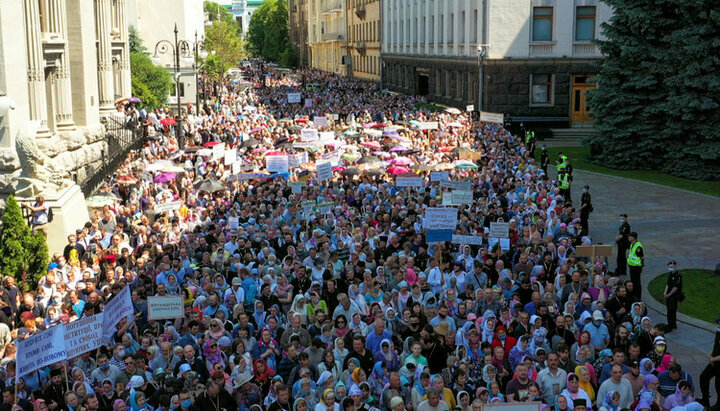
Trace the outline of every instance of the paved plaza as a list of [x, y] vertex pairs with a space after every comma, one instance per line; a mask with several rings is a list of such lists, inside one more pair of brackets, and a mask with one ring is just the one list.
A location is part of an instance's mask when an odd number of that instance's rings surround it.
[[[633, 231], [637, 232], [647, 254], [645, 267], [643, 271], [643, 299], [649, 307], [649, 314], [654, 323], [665, 322], [665, 306], [652, 298], [647, 291], [648, 284], [656, 276], [666, 271], [666, 263], [670, 260], [676, 260], [680, 269], [698, 268], [713, 269], [720, 261], [720, 214], [720, 198], [654, 184], [579, 170], [574, 170], [573, 195], [574, 203], [579, 204], [582, 185], [589, 184], [595, 211], [590, 218], [590, 231], [595, 243], [613, 244], [620, 223], [618, 217], [619, 213], [627, 213]], [[669, 350], [683, 367], [692, 374], [697, 386], [699, 377], [707, 362], [706, 355], [713, 345], [715, 325], [700, 321], [679, 313], [678, 329], [667, 335]], [[610, 259], [610, 269], [615, 270], [615, 254]]]

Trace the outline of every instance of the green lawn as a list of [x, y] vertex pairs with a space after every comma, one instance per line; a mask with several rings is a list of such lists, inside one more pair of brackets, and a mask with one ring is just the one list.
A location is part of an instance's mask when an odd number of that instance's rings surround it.
[[[715, 275], [711, 270], [692, 269], [688, 270], [680, 270], [683, 277], [683, 286], [686, 296], [686, 300], [679, 304], [679, 311], [694, 318], [700, 319], [712, 324], [720, 313], [717, 306], [718, 290], [720, 286], [720, 276]], [[652, 297], [663, 304], [665, 303], [663, 295], [668, 275], [667, 273], [654, 278], [649, 285], [649, 291]]]
[[[674, 176], [662, 172], [646, 170], [619, 170], [600, 166], [590, 162], [586, 158], [589, 152], [589, 147], [548, 147], [548, 151], [550, 155], [550, 167], [554, 167], [555, 161], [559, 150], [568, 156], [574, 168], [599, 173], [638, 180], [696, 192], [713, 196], [720, 197], [720, 182], [697, 181]], [[540, 159], [540, 149], [536, 149], [536, 158]], [[540, 142], [536, 145], [540, 146], [543, 142]]]

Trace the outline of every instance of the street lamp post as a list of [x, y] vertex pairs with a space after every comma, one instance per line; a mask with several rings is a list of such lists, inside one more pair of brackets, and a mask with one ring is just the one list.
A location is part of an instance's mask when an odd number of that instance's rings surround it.
[[190, 52], [191, 48], [189, 44], [186, 40], [179, 40], [177, 24], [174, 24], [174, 43], [168, 40], [161, 40], [156, 43], [155, 48], [155, 52], [153, 58], [155, 61], [159, 60], [159, 54], [172, 54], [174, 60], [175, 80], [176, 85], [177, 107], [176, 137], [180, 148], [184, 148], [184, 137], [182, 134], [182, 128], [180, 90], [180, 58], [187, 59], [191, 57]]
[[[199, 115], [200, 111], [199, 98], [199, 94], [197, 91], [200, 87], [199, 79], [198, 75], [200, 66], [200, 61], [198, 57], [205, 59], [208, 55], [208, 54], [205, 48], [205, 39], [198, 40], [198, 34], [196, 30], [195, 35], [194, 52], [195, 72], [196, 94], [196, 115]], [[204, 93], [204, 78], [203, 80], [203, 95]]]
[[485, 45], [477, 45], [478, 59], [478, 68], [479, 72], [478, 81], [478, 105], [477, 112], [480, 113], [483, 108], [483, 98], [484, 76], [484, 59], [487, 53]]

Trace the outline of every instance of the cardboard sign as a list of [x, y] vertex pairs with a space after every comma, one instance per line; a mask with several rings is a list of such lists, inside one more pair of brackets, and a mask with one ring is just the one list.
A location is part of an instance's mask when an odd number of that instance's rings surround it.
[[179, 201], [167, 202], [169, 203], [155, 204], [154, 206], [154, 210], [158, 213], [169, 212], [179, 210], [181, 206], [181, 201], [177, 200]]
[[449, 241], [453, 238], [452, 230], [446, 229], [441, 230], [427, 230], [425, 234], [427, 243], [435, 243], [440, 242]]
[[65, 325], [65, 346], [68, 358], [72, 358], [79, 355], [92, 350], [102, 345], [104, 312], [95, 315], [81, 318]]
[[302, 93], [300, 92], [297, 92], [293, 93], [287, 93], [287, 97], [288, 103], [301, 103], [302, 99]]
[[452, 200], [453, 204], [472, 204], [473, 200], [473, 191], [457, 190], [453, 190], [452, 193]]
[[473, 245], [482, 245], [483, 241], [483, 237], [477, 236], [464, 235], [460, 235], [452, 234], [452, 243], [464, 245], [464, 244]]
[[449, 181], [442, 180], [439, 185], [444, 188], [448, 188], [452, 190], [461, 190], [468, 191], [472, 190], [472, 183], [467, 181]]
[[399, 187], [422, 187], [423, 185], [423, 178], [421, 177], [397, 177], [396, 180], [396, 186]]
[[481, 111], [480, 114], [480, 121], [485, 122], [490, 122], [494, 123], [503, 124], [504, 122], [504, 114], [500, 113], [485, 112]]
[[33, 335], [26, 339], [18, 342], [17, 348], [16, 365], [16, 382], [21, 377], [46, 366], [63, 360], [67, 358], [65, 342], [65, 327], [62, 325], [58, 325]]
[[313, 142], [318, 140], [319, 138], [318, 134], [318, 130], [310, 128], [304, 128], [306, 129], [301, 129], [301, 141], [306, 142]]
[[491, 222], [489, 236], [499, 238], [509, 238], [509, 227], [510, 223], [502, 222]]
[[266, 162], [266, 170], [271, 173], [275, 172], [279, 173], [288, 172], [289, 170], [289, 161], [288, 156], [268, 156], [265, 158]]
[[315, 116], [313, 120], [313, 124], [317, 127], [327, 127], [328, 123], [328, 118], [323, 116]]
[[218, 161], [224, 158], [225, 147], [223, 143], [221, 143], [214, 146], [213, 145], [212, 152], [212, 160], [214, 161]]
[[430, 173], [430, 181], [432, 182], [445, 181], [449, 180], [450, 176], [449, 172], [447, 171], [435, 171]]
[[339, 119], [339, 114], [329, 114], [329, 116], [327, 116], [331, 119], [329, 120], [338, 121]]
[[612, 245], [580, 245], [575, 248], [575, 255], [578, 257], [592, 257], [603, 256], [607, 257], [612, 255]]
[[332, 166], [330, 162], [325, 162], [321, 163], [317, 163], [316, 165], [317, 173], [317, 180], [320, 181], [328, 180], [332, 178]]
[[237, 149], [234, 148], [229, 150], [225, 151], [224, 156], [224, 163], [225, 165], [229, 165], [234, 164], [237, 160]]
[[182, 296], [178, 295], [179, 296], [164, 296], [148, 297], [147, 301], [148, 305], [148, 319], [156, 320], [159, 319], [165, 319], [184, 318], [184, 305]]
[[314, 201], [305, 201], [301, 203], [301, 205], [304, 211], [308, 212], [313, 210], [313, 208], [318, 204]]
[[442, 196], [442, 201], [441, 205], [444, 207], [449, 207], [453, 205], [452, 192], [444, 192]]
[[301, 153], [290, 155], [288, 157], [288, 163], [290, 168], [293, 168], [298, 167], [302, 164], [308, 162], [308, 156], [307, 152], [303, 152]]
[[456, 229], [458, 217], [456, 208], [448, 207], [428, 207], [425, 212], [424, 228], [430, 230], [448, 229], [452, 230]]
[[309, 98], [306, 98], [305, 101], [304, 107], [307, 108], [309, 108], [313, 106], [313, 100]]
[[420, 128], [423, 130], [434, 130], [439, 128], [439, 122], [419, 122], [420, 124]]
[[115, 331], [115, 325], [122, 319], [134, 313], [134, 310], [131, 299], [130, 286], [125, 286], [120, 292], [104, 306], [103, 336], [107, 337]]

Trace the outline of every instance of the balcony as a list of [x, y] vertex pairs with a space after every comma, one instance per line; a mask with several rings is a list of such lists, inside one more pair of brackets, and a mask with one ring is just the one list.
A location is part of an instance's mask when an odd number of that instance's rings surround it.
[[573, 43], [573, 57], [601, 57], [601, 53], [599, 51], [597, 47], [594, 43]]
[[362, 4], [357, 4], [355, 7], [355, 13], [358, 18], [363, 19], [365, 18], [366, 12], [366, 4], [364, 3], [360, 3]]
[[543, 42], [541, 43], [530, 43], [529, 52], [529, 57], [552, 57], [555, 53], [555, 49], [556, 45], [555, 42]]
[[321, 36], [321, 40], [324, 41], [328, 42], [337, 41], [343, 41], [345, 36], [341, 33], [333, 32], [331, 33], [323, 33]]
[[355, 47], [358, 49], [365, 49], [366, 47], [366, 41], [364, 40], [357, 40], [355, 43]]

